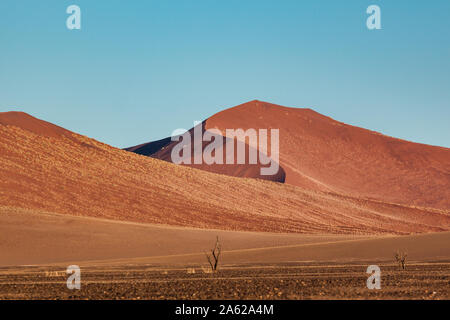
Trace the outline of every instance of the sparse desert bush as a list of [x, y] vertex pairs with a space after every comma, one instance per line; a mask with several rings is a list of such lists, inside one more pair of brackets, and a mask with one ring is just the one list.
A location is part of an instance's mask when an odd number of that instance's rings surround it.
[[187, 274], [195, 274], [196, 272], [195, 268], [187, 268]]
[[394, 256], [396, 261], [399, 266], [400, 269], [405, 270], [406, 268], [407, 254], [406, 252], [398, 251], [397, 251]]
[[66, 272], [64, 271], [45, 271], [44, 273], [45, 277], [62, 277], [66, 276]]
[[212, 273], [212, 271], [210, 267], [207, 267], [201, 266], [201, 270], [202, 268], [203, 273], [208, 274]]
[[217, 271], [217, 269], [221, 252], [221, 244], [220, 244], [218, 236], [217, 235], [215, 245], [213, 249], [211, 249], [211, 254], [205, 253], [207, 259], [211, 268], [211, 270], [213, 273]]

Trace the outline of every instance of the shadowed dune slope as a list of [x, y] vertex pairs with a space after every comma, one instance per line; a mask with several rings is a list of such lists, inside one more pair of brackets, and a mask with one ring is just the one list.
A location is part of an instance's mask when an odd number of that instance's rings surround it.
[[[234, 145], [234, 150], [237, 150], [237, 141], [219, 135], [210, 140], [220, 139], [222, 146], [217, 148], [222, 153], [221, 164], [214, 163], [210, 164], [204, 163], [196, 164], [194, 160], [196, 153], [195, 149], [194, 128], [189, 130], [191, 137], [190, 143], [191, 149], [191, 156], [183, 156], [183, 158], [189, 159], [189, 164], [181, 163], [183, 165], [207, 171], [231, 176], [240, 177], [255, 178], [278, 182], [285, 182], [285, 173], [283, 168], [278, 165], [279, 169], [274, 175], [261, 175], [261, 168], [270, 166], [260, 162], [258, 156], [256, 164], [249, 163], [249, 154], [253, 151], [257, 152], [257, 148], [252, 148], [245, 142], [245, 160], [244, 164], [239, 164], [237, 158], [237, 152], [234, 153], [233, 164], [226, 164], [226, 145], [230, 140]], [[157, 141], [146, 143], [136, 146], [123, 149], [128, 151], [173, 163], [172, 162], [172, 151], [179, 141], [173, 141], [169, 137]], [[207, 147], [212, 142], [206, 141], [202, 141], [201, 149], [203, 153]], [[201, 129], [201, 135], [205, 134], [205, 128], [206, 120], [198, 125]], [[181, 137], [180, 142], [182, 142]]]
[[47, 123], [23, 114], [11, 122], [6, 123], [4, 112], [0, 117], [0, 206], [44, 211], [79, 216], [85, 216], [127, 221], [230, 230], [310, 233], [368, 234], [426, 232], [450, 230], [450, 213], [445, 210], [414, 207], [345, 196], [333, 193], [304, 189], [296, 186], [255, 179], [232, 177], [181, 166], [118, 149], [60, 128], [56, 131]]

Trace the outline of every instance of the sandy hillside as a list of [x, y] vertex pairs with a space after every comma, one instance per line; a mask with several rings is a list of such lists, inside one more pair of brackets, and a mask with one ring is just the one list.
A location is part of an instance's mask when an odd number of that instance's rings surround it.
[[221, 112], [209, 118], [206, 123], [206, 128], [227, 128], [231, 126], [241, 128], [280, 128], [280, 163], [286, 172], [286, 183], [321, 190], [330, 190], [356, 196], [361, 196], [386, 201], [445, 209], [450, 209], [450, 149], [410, 142], [386, 136], [379, 133], [339, 122], [309, 109], [290, 108], [255, 100]]
[[[356, 197], [365, 197], [377, 200], [449, 210], [450, 206], [450, 149], [415, 143], [386, 136], [379, 133], [339, 122], [318, 113], [310, 109], [285, 107], [265, 102], [255, 100], [217, 113], [203, 122], [205, 130], [218, 129], [225, 133], [225, 129], [280, 129], [280, 163], [283, 179], [272, 176], [272, 180], [280, 181], [313, 190], [337, 192]], [[128, 150], [171, 162], [170, 151], [173, 146], [169, 139], [130, 148]], [[258, 177], [257, 170], [239, 170], [234, 166], [222, 164], [221, 168], [214, 166], [196, 166], [201, 169], [235, 176]]]
[[[312, 191], [291, 185], [253, 179], [231, 177], [176, 165], [114, 148], [86, 137], [75, 134], [22, 113], [15, 114], [3, 113], [0, 117], [0, 206], [39, 210], [57, 213], [128, 221], [231, 230], [278, 232], [360, 234], [428, 232], [446, 231], [450, 229], [450, 212], [443, 210], [404, 206], [316, 191]], [[3, 118], [15, 118], [5, 125]], [[55, 128], [63, 131], [55, 133]]]

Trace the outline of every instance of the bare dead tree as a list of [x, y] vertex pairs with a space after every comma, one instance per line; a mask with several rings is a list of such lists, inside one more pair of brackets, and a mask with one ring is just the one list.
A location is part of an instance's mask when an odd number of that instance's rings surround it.
[[218, 236], [217, 235], [215, 245], [213, 249], [211, 249], [211, 254], [205, 253], [207, 259], [210, 265], [211, 269], [213, 273], [217, 271], [217, 269], [221, 252], [221, 244], [220, 244]]
[[398, 264], [400, 269], [404, 270], [406, 269], [406, 265], [407, 253], [405, 252], [397, 251], [395, 254], [395, 259], [397, 263]]

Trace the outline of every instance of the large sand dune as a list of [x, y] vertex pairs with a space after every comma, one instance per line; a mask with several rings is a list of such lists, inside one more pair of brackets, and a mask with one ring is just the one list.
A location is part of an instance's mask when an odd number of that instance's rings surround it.
[[446, 209], [450, 209], [450, 149], [411, 142], [383, 135], [379, 133], [339, 122], [309, 109], [290, 108], [255, 100], [221, 112], [208, 119], [205, 129], [214, 128], [223, 129], [231, 126], [241, 128], [261, 128], [265, 127], [280, 128], [280, 163], [286, 172], [286, 183], [321, 190], [327, 190], [385, 201]]
[[408, 206], [333, 193], [307, 189], [291, 185], [255, 179], [232, 177], [176, 165], [114, 148], [86, 137], [68, 131], [22, 113], [2, 113], [0, 117], [0, 206], [28, 209], [78, 216], [84, 216], [126, 221], [229, 230], [326, 234], [401, 234], [446, 231], [450, 229], [450, 214], [447, 210]]
[[[204, 121], [204, 130], [219, 129], [225, 134], [226, 129], [268, 129], [272, 128], [280, 130], [280, 164], [283, 171], [283, 182], [313, 190], [330, 191], [348, 195], [404, 204], [431, 207], [448, 210], [450, 206], [450, 149], [415, 143], [386, 136], [379, 133], [339, 122], [318, 113], [310, 109], [290, 108], [255, 100], [218, 113]], [[134, 152], [151, 156], [162, 160], [171, 161], [169, 152], [173, 146], [167, 138], [167, 144], [162, 145], [157, 142], [145, 144], [127, 149]], [[220, 169], [216, 166], [199, 166], [201, 169], [235, 176], [258, 177], [258, 171], [242, 170], [230, 165], [222, 165]], [[281, 181], [277, 176], [271, 180]], [[251, 144], [249, 147], [259, 148]]]

